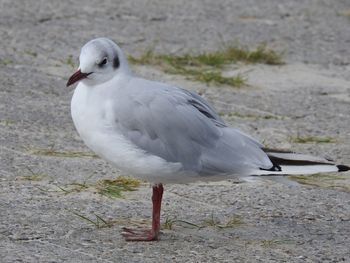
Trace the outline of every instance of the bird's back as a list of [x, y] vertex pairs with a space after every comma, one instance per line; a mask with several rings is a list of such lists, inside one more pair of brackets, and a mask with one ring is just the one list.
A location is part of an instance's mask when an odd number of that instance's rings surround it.
[[181, 163], [184, 170], [208, 175], [212, 174], [240, 172], [248, 168], [271, 168], [272, 164], [267, 156], [261, 149], [261, 145], [250, 137], [235, 129], [228, 127], [209, 104], [201, 97], [188, 91], [162, 83], [136, 78], [129, 82], [127, 87], [123, 88], [122, 95], [118, 100], [124, 99], [117, 104], [116, 110], [118, 122], [118, 128], [127, 139], [148, 153], [158, 156], [169, 162]]

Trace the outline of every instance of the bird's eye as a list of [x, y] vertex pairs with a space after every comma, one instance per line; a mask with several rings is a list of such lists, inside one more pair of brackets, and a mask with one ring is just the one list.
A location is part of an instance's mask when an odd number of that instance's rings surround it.
[[107, 64], [107, 58], [105, 57], [99, 64], [98, 62], [98, 66], [101, 67]]

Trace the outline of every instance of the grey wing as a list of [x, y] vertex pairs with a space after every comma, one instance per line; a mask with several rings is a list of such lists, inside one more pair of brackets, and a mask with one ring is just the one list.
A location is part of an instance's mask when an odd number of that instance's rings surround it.
[[[202, 97], [195, 93], [182, 89], [181, 88], [182, 91], [192, 98], [193, 99], [189, 99], [190, 104], [195, 107], [203, 114], [209, 118], [214, 122], [216, 126], [221, 127], [228, 127], [222, 119], [208, 103], [208, 102], [203, 99]], [[250, 136], [236, 129], [230, 128], [235, 131], [233, 132], [239, 134], [254, 143], [261, 148], [265, 147], [259, 142]]]
[[218, 126], [221, 127], [226, 127], [226, 125], [222, 119], [221, 118], [209, 104], [200, 96], [195, 93], [192, 92], [187, 90], [181, 89], [182, 92], [188, 96], [187, 102], [190, 104], [203, 114]]
[[[161, 84], [149, 81], [149, 88], [133, 91], [131, 87], [128, 92], [128, 104], [119, 108], [118, 115], [118, 127], [124, 136], [146, 152], [160, 157], [170, 162], [180, 162], [184, 169], [206, 174], [234, 171], [237, 167], [250, 162], [255, 165], [266, 166], [266, 156], [254, 140], [235, 130], [228, 127], [204, 99], [193, 93], [177, 88], [164, 85], [160, 87], [153, 87]], [[123, 109], [128, 111], [123, 113]]]

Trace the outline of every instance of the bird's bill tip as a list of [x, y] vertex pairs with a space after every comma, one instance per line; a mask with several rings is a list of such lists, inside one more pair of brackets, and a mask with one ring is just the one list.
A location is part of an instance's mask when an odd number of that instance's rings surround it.
[[82, 70], [78, 69], [69, 79], [66, 85], [66, 87], [67, 87], [85, 78], [92, 73], [84, 73], [80, 71]]

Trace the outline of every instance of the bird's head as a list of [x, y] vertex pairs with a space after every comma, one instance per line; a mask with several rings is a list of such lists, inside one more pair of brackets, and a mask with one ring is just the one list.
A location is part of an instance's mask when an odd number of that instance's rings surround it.
[[67, 83], [67, 87], [81, 80], [85, 84], [89, 86], [101, 84], [109, 80], [118, 74], [123, 73], [129, 72], [128, 65], [125, 57], [122, 51], [116, 43], [111, 40], [107, 38], [98, 38], [92, 40], [88, 42], [82, 47], [81, 52], [79, 58], [80, 64], [78, 69], [69, 79]]

